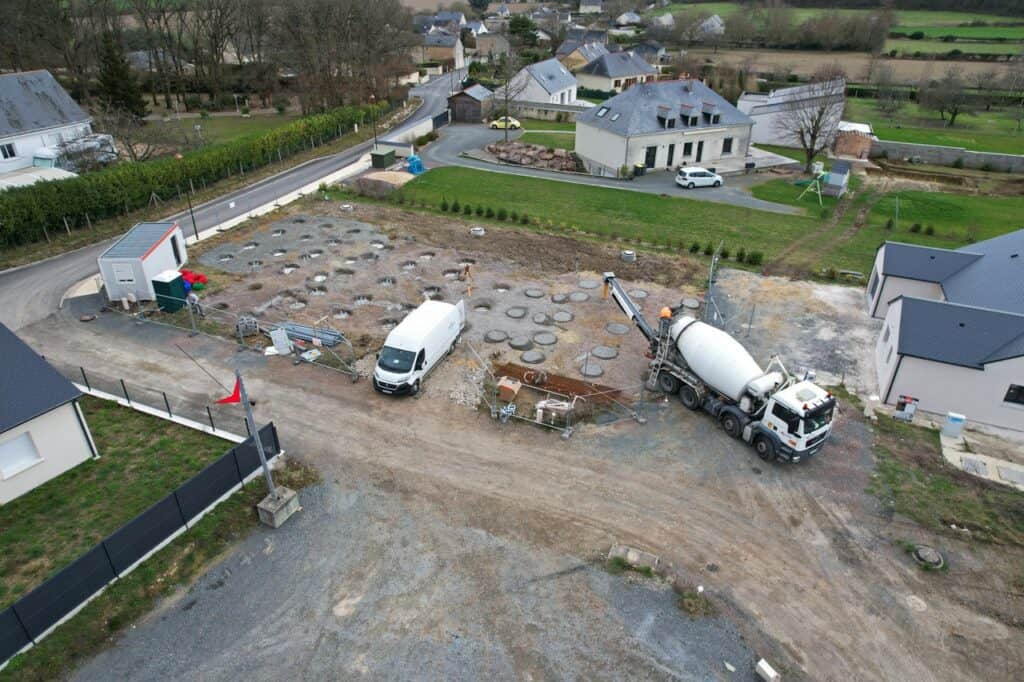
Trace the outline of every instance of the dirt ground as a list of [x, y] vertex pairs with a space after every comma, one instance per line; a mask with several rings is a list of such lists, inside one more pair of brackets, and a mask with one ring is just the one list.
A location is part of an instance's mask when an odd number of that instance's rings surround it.
[[[216, 376], [228, 378], [234, 366], [243, 370], [260, 419], [274, 419], [288, 453], [316, 466], [335, 493], [313, 493], [309, 517], [276, 531], [273, 542], [289, 549], [286, 570], [294, 581], [271, 606], [236, 586], [258, 583], [245, 567], [261, 537], [243, 545], [224, 564], [241, 577], [219, 602], [202, 593], [191, 621], [173, 603], [118, 644], [98, 667], [144, 678], [148, 656], [198, 677], [262, 676], [253, 662], [280, 651], [282, 661], [310, 665], [299, 677], [352, 676], [484, 677], [751, 679], [749, 662], [763, 655], [789, 680], [1008, 680], [1024, 678], [1024, 636], [1019, 581], [1024, 552], [928, 530], [896, 514], [866, 490], [875, 476], [870, 426], [847, 404], [822, 455], [796, 466], [766, 465], [748, 447], [728, 438], [713, 421], [665, 398], [645, 404], [646, 424], [623, 419], [609, 426], [587, 425], [568, 440], [524, 424], [498, 424], [479, 409], [453, 409], [450, 400], [396, 400], [377, 395], [365, 381], [354, 384], [326, 370], [238, 349], [231, 341], [145, 324], [111, 312], [86, 325], [77, 318], [97, 303], [73, 298], [61, 313], [20, 333], [40, 353], [73, 365], [105, 369], [175, 396], [219, 396], [222, 389], [183, 360], [179, 345]], [[746, 294], [757, 290], [754, 357], [785, 347], [787, 362], [859, 377], [864, 365], [826, 352], [861, 345], [853, 300], [800, 285], [799, 296], [782, 296], [783, 281], [724, 272], [719, 281], [740, 313], [727, 329], [745, 319]], [[636, 592], [622, 597], [639, 621], [607, 606], [616, 600], [602, 578], [584, 570], [553, 592], [521, 592], [523, 580], [592, 561], [616, 541], [654, 552], [707, 594], [736, 631], [703, 631], [715, 644], [658, 616], [664, 605]], [[470, 238], [464, 223], [369, 207], [354, 218], [381, 227], [393, 244], [400, 231], [480, 260], [509, 261], [503, 275], [549, 271], [548, 285], [616, 267], [617, 250], [572, 240], [558, 253], [546, 237], [489, 227], [487, 241]], [[671, 269], [644, 255], [628, 279], [648, 286], [683, 287], [686, 265]], [[913, 564], [901, 546], [907, 541], [931, 544], [949, 558], [949, 572], [928, 574]], [[235, 643], [258, 631], [264, 644], [220, 657], [202, 653], [206, 632], [213, 643], [221, 626]], [[698, 654], [700, 650], [751, 652], [734, 674]], [[654, 657], [663, 667], [650, 668], [653, 632], [668, 632], [679, 656]], [[508, 562], [495, 556], [504, 546], [525, 556]], [[358, 502], [371, 485], [383, 501]], [[181, 642], [196, 642], [198, 657], [182, 652]], [[589, 651], [603, 651], [595, 667], [584, 662]], [[216, 569], [199, 584], [215, 586], [221, 576]], [[444, 371], [459, 374], [465, 367], [454, 361]], [[657, 282], [658, 269], [680, 275]]]

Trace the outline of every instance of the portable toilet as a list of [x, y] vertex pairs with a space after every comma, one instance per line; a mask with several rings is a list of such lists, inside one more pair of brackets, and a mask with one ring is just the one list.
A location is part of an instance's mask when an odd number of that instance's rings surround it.
[[113, 302], [126, 298], [142, 301], [152, 301], [157, 298], [152, 284], [155, 277], [169, 270], [177, 270], [188, 262], [184, 236], [177, 223], [138, 223], [98, 257], [97, 261], [108, 299]]
[[155, 276], [152, 281], [152, 286], [155, 293], [155, 299], [161, 311], [171, 313], [176, 312], [184, 306], [187, 293], [182, 273], [176, 270], [169, 270]]

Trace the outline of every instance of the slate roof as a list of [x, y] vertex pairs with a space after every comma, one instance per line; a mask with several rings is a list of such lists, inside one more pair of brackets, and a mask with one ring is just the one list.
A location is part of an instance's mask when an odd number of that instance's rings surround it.
[[[687, 106], [699, 116], [706, 104], [717, 108], [721, 117], [718, 124], [705, 124], [702, 116], [698, 125], [688, 129], [713, 128], [731, 125], [750, 125], [753, 121], [730, 104], [723, 98], [698, 80], [677, 80], [638, 84], [599, 105], [576, 115], [577, 122], [597, 127], [621, 136], [632, 136], [644, 134], [665, 132], [665, 127], [658, 119], [659, 108], [673, 112], [677, 117], [681, 107]], [[678, 124], [674, 132], [680, 131]]]
[[576, 85], [576, 78], [556, 59], [552, 58], [544, 61], [529, 65], [525, 68], [536, 81], [550, 94], [557, 93]]
[[445, 33], [424, 34], [424, 45], [430, 47], [455, 47], [459, 38], [458, 36]]
[[580, 0], [579, 4], [581, 8], [584, 7], [596, 7], [600, 8], [602, 5], [602, 0]]
[[957, 251], [893, 242], [885, 242], [882, 274], [927, 282], [941, 283], [955, 273], [977, 260], [980, 255]]
[[493, 92], [487, 88], [479, 84], [475, 84], [466, 88], [459, 93], [455, 94], [464, 94], [476, 100], [481, 102], [493, 97]]
[[958, 303], [1024, 314], [1024, 228], [1004, 235], [963, 247], [957, 253], [978, 257], [976, 261], [942, 281], [942, 287], [947, 299]]
[[138, 223], [102, 254], [100, 258], [110, 257], [115, 258], [142, 258], [155, 245], [161, 241], [177, 224], [172, 222], [164, 222], [162, 223]]
[[566, 40], [561, 44], [556, 52], [556, 57], [563, 57], [572, 53], [578, 49], [582, 57], [589, 62], [605, 54], [609, 54], [609, 50], [605, 44], [599, 42], [581, 43], [575, 40]]
[[0, 75], [0, 137], [18, 135], [49, 128], [87, 122], [91, 120], [89, 115], [77, 104], [47, 70], [34, 71]]
[[607, 53], [596, 58], [578, 70], [579, 73], [610, 78], [622, 78], [643, 75], [655, 75], [658, 71], [642, 58], [627, 52], [614, 53], [616, 54]]
[[1024, 355], [1024, 315], [947, 302], [907, 297], [902, 297], [900, 328], [897, 349], [900, 354], [956, 365], [980, 369], [986, 364]]
[[4, 325], [0, 322], [0, 434], [44, 414], [81, 396], [78, 389]]
[[567, 30], [566, 35], [566, 40], [572, 40], [583, 43], [596, 42], [607, 44], [608, 40], [608, 35], [607, 31], [599, 29], [588, 29], [580, 27], [572, 27]]

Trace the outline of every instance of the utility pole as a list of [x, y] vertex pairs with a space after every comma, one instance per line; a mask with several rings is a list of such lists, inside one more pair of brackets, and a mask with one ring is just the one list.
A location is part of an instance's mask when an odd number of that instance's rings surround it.
[[198, 242], [199, 238], [196, 221], [194, 214], [193, 207], [191, 200], [191, 192], [186, 192], [187, 203], [196, 241]]
[[248, 424], [250, 432], [254, 440], [263, 471], [267, 483], [269, 494], [275, 501], [279, 499], [278, 495], [265, 454], [258, 430], [257, 430], [250, 402], [248, 398], [246, 389], [239, 370], [235, 369], [235, 373], [240, 392], [240, 398], [245, 410], [246, 420]]
[[371, 117], [372, 115], [373, 135], [374, 144], [373, 147], [373, 151], [376, 152], [377, 148], [377, 115], [375, 103], [376, 99], [375, 95], [372, 92], [369, 97], [372, 108]]

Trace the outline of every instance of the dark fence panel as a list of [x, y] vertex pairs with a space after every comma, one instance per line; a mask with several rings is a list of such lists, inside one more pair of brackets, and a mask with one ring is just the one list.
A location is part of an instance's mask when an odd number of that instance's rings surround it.
[[35, 639], [116, 577], [102, 545], [98, 545], [17, 602], [14, 607], [31, 637]]
[[[255, 443], [250, 439], [236, 446], [234, 452], [239, 470], [244, 478], [259, 469], [261, 465]], [[279, 452], [275, 426], [271, 423], [260, 429], [260, 437], [264, 447], [264, 451], [268, 461]]]
[[7, 660], [31, 641], [27, 635], [12, 607], [0, 613], [0, 662]]
[[241, 481], [233, 452], [229, 452], [209, 465], [198, 474], [178, 488], [176, 495], [182, 511], [186, 520], [190, 520], [200, 513], [207, 507]]
[[444, 126], [450, 123], [450, 110], [446, 110], [440, 114], [434, 116], [432, 123], [435, 130]]
[[185, 524], [173, 493], [155, 504], [103, 541], [114, 567], [119, 574], [127, 569]]

